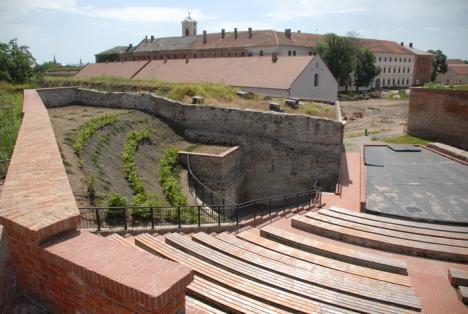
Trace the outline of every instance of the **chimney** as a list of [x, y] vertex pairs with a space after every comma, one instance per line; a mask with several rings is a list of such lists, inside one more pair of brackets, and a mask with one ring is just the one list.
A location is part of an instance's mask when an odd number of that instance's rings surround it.
[[130, 49], [134, 46], [132, 44], [129, 44], [129, 49]]
[[400, 45], [403, 46], [404, 46], [404, 42], [401, 42]]
[[237, 29], [237, 28], [234, 28], [234, 36], [236, 40], [238, 36]]
[[275, 63], [276, 63], [278, 59], [278, 55], [277, 52], [273, 52], [272, 55], [272, 62]]
[[251, 38], [253, 34], [252, 33], [252, 29], [250, 26], [248, 29], [249, 38]]
[[148, 41], [148, 37], [149, 36], [145, 35], [145, 43], [149, 42]]
[[413, 43], [409, 43], [409, 47], [412, 48], [413, 48]]
[[221, 32], [221, 38], [224, 39], [225, 37], [225, 29], [222, 29]]
[[301, 30], [297, 30], [297, 33], [301, 33]]
[[155, 41], [154, 40], [154, 35], [151, 35], [151, 42]]
[[290, 39], [291, 39], [291, 29], [285, 29], [285, 36]]
[[203, 32], [203, 44], [206, 44], [207, 40], [207, 32], [205, 29]]

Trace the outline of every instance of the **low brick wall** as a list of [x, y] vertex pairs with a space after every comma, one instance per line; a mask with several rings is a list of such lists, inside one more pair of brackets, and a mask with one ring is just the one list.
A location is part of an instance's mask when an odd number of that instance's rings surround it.
[[117, 243], [85, 231], [76, 231], [80, 217], [61, 158], [46, 108], [35, 90], [25, 90], [24, 116], [0, 200], [0, 223], [4, 225], [6, 230], [10, 255], [10, 262], [15, 271], [18, 286], [24, 293], [44, 302], [56, 313], [131, 313], [178, 313], [184, 311], [185, 303], [184, 289], [193, 279], [192, 271], [181, 265]]
[[410, 97], [408, 119], [408, 133], [412, 135], [437, 141], [463, 149], [468, 151], [468, 91], [450, 90], [441, 90], [422, 88], [412, 88]]

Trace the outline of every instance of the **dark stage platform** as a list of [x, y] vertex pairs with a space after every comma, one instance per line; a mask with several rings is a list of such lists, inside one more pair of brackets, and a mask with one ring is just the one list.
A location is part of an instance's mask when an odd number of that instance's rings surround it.
[[365, 146], [366, 189], [367, 197], [366, 210], [373, 213], [439, 223], [451, 223], [468, 225], [468, 167], [459, 163], [423, 148], [405, 145], [393, 145], [389, 146]]

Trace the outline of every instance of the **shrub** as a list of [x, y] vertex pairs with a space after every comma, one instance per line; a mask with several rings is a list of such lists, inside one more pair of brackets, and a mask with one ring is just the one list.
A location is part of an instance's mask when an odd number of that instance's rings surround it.
[[[133, 205], [136, 206], [155, 207], [162, 206], [162, 205], [157, 195], [153, 194], [148, 195], [145, 193], [142, 193], [135, 195], [132, 200]], [[131, 212], [132, 217], [139, 219], [146, 219], [151, 218], [151, 209], [149, 208], [133, 208], [132, 207]]]
[[87, 189], [88, 195], [91, 205], [95, 205], [96, 201], [96, 188], [95, 190], [96, 182], [96, 177], [94, 173], [93, 172], [89, 178], [88, 177], [87, 184]]
[[122, 195], [118, 193], [114, 192], [110, 192], [108, 195], [107, 200], [107, 206], [110, 207], [123, 207], [121, 208], [110, 208], [107, 213], [107, 218], [112, 219], [119, 218], [123, 218], [125, 215], [125, 211], [122, 209], [127, 206], [127, 199]]
[[167, 201], [173, 206], [183, 206], [187, 205], [187, 201], [180, 188], [178, 173], [179, 172], [178, 163], [178, 150], [175, 148], [169, 148], [165, 150], [164, 157], [160, 161], [160, 183], [166, 196]]
[[144, 130], [142, 131], [135, 131], [130, 133], [127, 138], [122, 155], [123, 160], [124, 164], [124, 168], [125, 176], [127, 180], [132, 188], [135, 194], [144, 194], [145, 192], [144, 184], [141, 178], [138, 174], [135, 159], [135, 154], [138, 149], [138, 145], [141, 141], [145, 140], [149, 140], [149, 130]]
[[89, 121], [80, 127], [79, 132], [78, 130], [78, 135], [75, 139], [73, 147], [76, 155], [79, 157], [81, 157], [83, 151], [89, 139], [100, 129], [106, 126], [115, 124], [118, 120], [118, 114], [107, 114], [93, 118]]

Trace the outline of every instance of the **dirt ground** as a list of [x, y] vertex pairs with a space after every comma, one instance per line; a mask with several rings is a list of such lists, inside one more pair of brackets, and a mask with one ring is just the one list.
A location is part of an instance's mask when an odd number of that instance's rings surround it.
[[[164, 122], [143, 112], [132, 110], [124, 110], [76, 106], [49, 109], [51, 120], [64, 163], [78, 206], [85, 207], [90, 205], [87, 190], [87, 182], [93, 173], [96, 178], [96, 191], [104, 196], [110, 192], [117, 192], [123, 195], [131, 202], [133, 192], [124, 175], [123, 161], [121, 155], [129, 132], [150, 129], [150, 140], [141, 143], [135, 156], [138, 173], [144, 182], [146, 191], [152, 194], [157, 194], [160, 200], [166, 203], [164, 194], [159, 183], [159, 161], [163, 156], [165, 148], [176, 147], [182, 150], [195, 146], [202, 151], [225, 151], [224, 147], [199, 145], [187, 141]], [[75, 154], [72, 147], [74, 135], [80, 126], [89, 121], [92, 117], [101, 115], [106, 113], [119, 113], [119, 120], [116, 124], [102, 128], [90, 138], [84, 150], [81, 164], [79, 159]], [[182, 186], [186, 180], [181, 180]], [[181, 177], [185, 174], [181, 172]]]
[[[386, 137], [391, 137], [405, 134], [408, 114], [408, 100], [372, 99], [367, 100], [353, 101], [341, 101], [342, 116], [347, 118], [344, 134], [344, 143], [347, 151], [359, 151], [361, 144], [378, 143], [383, 143], [382, 139]], [[368, 136], [363, 135], [366, 128], [368, 131]]]

